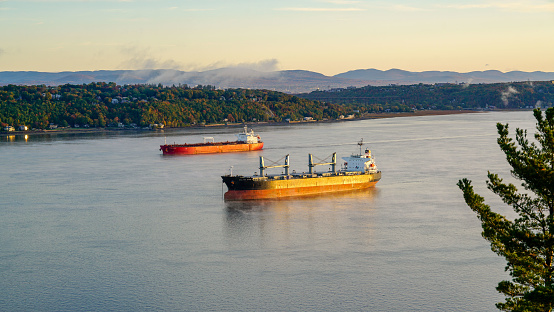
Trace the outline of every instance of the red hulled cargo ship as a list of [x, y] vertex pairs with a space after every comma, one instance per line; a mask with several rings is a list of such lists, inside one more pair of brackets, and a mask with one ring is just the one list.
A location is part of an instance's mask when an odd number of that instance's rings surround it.
[[[334, 153], [332, 161], [325, 163], [313, 163], [313, 156], [309, 153], [309, 173], [295, 173], [289, 174], [289, 155], [285, 159], [285, 165], [265, 166], [263, 157], [260, 157], [260, 175], [248, 176], [235, 176], [231, 174], [222, 176], [222, 180], [229, 190], [224, 194], [224, 201], [270, 199], [314, 195], [334, 192], [366, 189], [374, 186], [381, 178], [381, 172], [377, 168], [370, 151], [366, 149], [364, 154], [357, 154], [342, 158], [345, 162], [344, 167], [336, 171], [336, 153]], [[265, 175], [265, 168], [285, 167], [285, 173], [278, 175]], [[314, 169], [315, 165], [331, 165], [330, 172], [316, 173]]]
[[249, 133], [246, 125], [244, 128], [244, 132], [237, 134], [237, 141], [215, 142], [214, 141], [213, 137], [205, 137], [203, 143], [179, 144], [169, 144], [161, 145], [160, 148], [164, 155], [180, 155], [199, 154], [214, 153], [237, 152], [252, 151], [261, 150], [264, 144], [258, 135], [256, 135], [252, 129]]

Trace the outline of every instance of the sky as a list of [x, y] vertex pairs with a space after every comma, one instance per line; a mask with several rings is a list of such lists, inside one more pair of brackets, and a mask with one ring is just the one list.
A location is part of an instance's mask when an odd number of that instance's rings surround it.
[[356, 69], [401, 69], [411, 71], [426, 71], [430, 70], [463, 72], [493, 70], [505, 72], [514, 70], [554, 72], [554, 0], [402, 0], [379, 1], [363, 0], [278, 0], [0, 0], [0, 71], [37, 71], [48, 72], [127, 69], [176, 69], [186, 71], [202, 71], [225, 67], [244, 67], [263, 71], [286, 70], [308, 70], [330, 76]]

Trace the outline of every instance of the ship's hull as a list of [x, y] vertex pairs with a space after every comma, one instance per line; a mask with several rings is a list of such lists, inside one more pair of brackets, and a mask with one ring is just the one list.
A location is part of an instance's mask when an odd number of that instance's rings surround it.
[[224, 199], [228, 201], [268, 199], [316, 195], [328, 193], [364, 189], [372, 187], [381, 179], [381, 171], [371, 173], [349, 173], [327, 174], [300, 175], [294, 176], [256, 177], [230, 176], [222, 176], [223, 181], [227, 186], [229, 190], [224, 194]]
[[160, 151], [162, 149], [163, 155], [181, 155], [202, 154], [215, 153], [238, 152], [252, 151], [261, 150], [263, 147], [263, 142], [256, 143], [228, 142], [218, 142], [214, 143], [185, 144], [160, 145]]

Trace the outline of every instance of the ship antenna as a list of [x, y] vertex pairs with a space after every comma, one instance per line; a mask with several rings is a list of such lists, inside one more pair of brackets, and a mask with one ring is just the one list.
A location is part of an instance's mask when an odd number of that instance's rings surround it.
[[361, 138], [360, 142], [356, 143], [360, 146], [360, 154], [358, 155], [362, 155], [363, 138]]
[[233, 176], [232, 169], [233, 171], [233, 166], [230, 166], [229, 171], [230, 169], [230, 176]]

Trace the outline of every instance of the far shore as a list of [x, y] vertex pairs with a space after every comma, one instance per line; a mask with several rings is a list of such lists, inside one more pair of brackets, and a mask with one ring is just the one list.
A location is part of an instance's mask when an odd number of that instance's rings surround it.
[[113, 127], [105, 128], [63, 128], [43, 130], [11, 131], [1, 131], [0, 134], [5, 135], [32, 135], [55, 134], [77, 134], [126, 131], [159, 131], [163, 130], [168, 131], [174, 130], [219, 127], [242, 127], [246, 124], [250, 126], [260, 127], [261, 126], [288, 125], [298, 125], [316, 123], [331, 123], [373, 119], [422, 116], [479, 113], [488, 112], [490, 111], [464, 110], [419, 110], [412, 112], [406, 112], [374, 113], [366, 114], [360, 118], [348, 118], [337, 120], [309, 121], [277, 122], [257, 122], [235, 123], [228, 123], [200, 125], [193, 125], [188, 127], [153, 129], [144, 130], [139, 128], [135, 129], [129, 128], [117, 128]]

